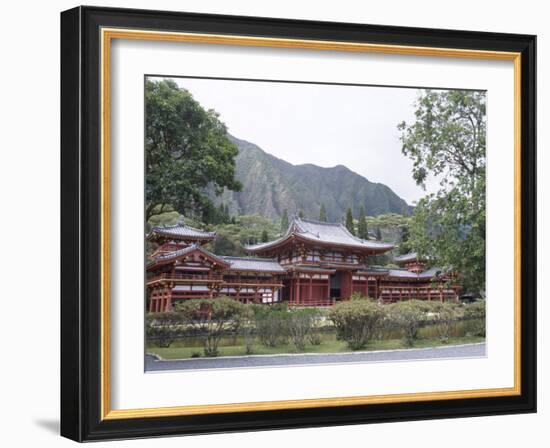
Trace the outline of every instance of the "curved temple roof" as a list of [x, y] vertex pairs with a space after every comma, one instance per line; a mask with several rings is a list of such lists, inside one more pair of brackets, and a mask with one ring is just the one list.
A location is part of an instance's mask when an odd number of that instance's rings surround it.
[[419, 273], [412, 272], [405, 269], [389, 269], [388, 273], [389, 277], [407, 279], [428, 280], [439, 276], [442, 272], [441, 268], [434, 267]]
[[406, 269], [398, 269], [375, 266], [368, 266], [366, 269], [358, 271], [359, 274], [374, 275], [378, 275], [395, 279], [412, 280], [431, 280], [438, 277], [443, 274], [442, 268], [434, 267], [418, 273], [410, 271]]
[[194, 252], [194, 251], [198, 251], [210, 258], [216, 262], [220, 265], [224, 266], [229, 266], [229, 264], [224, 258], [214, 254], [198, 244], [192, 244], [187, 247], [170, 252], [166, 253], [156, 256], [152, 262], [148, 263], [148, 266], [154, 266], [152, 265], [162, 264], [176, 260], [179, 258], [186, 256]]
[[264, 258], [242, 257], [222, 256], [225, 262], [229, 263], [231, 270], [238, 271], [252, 271], [276, 273], [285, 273], [285, 270], [276, 260]]
[[246, 250], [250, 252], [260, 252], [279, 245], [293, 236], [305, 240], [315, 243], [376, 251], [377, 252], [382, 252], [390, 250], [395, 246], [392, 244], [384, 243], [367, 240], [363, 240], [351, 234], [343, 224], [339, 223], [331, 223], [309, 220], [298, 218], [294, 218], [290, 224], [286, 233], [278, 239], [273, 241], [254, 245], [246, 246]]
[[159, 237], [167, 238], [171, 238], [175, 240], [211, 240], [215, 238], [217, 232], [207, 232], [187, 225], [183, 222], [179, 222], [178, 224], [167, 226], [154, 226], [148, 235], [146, 239], [153, 240]]
[[403, 255], [397, 256], [394, 257], [394, 261], [397, 263], [407, 263], [417, 261], [422, 261], [425, 259], [424, 258], [417, 256], [419, 255], [415, 252], [410, 252], [408, 253]]

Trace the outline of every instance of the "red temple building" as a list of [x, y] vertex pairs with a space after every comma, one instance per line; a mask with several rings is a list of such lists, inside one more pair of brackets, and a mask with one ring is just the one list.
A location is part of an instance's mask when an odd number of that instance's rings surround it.
[[441, 301], [448, 300], [453, 300], [457, 301], [459, 297], [460, 287], [453, 282], [457, 276], [453, 273], [444, 273], [440, 268], [434, 267], [426, 269], [427, 260], [421, 258], [414, 252], [403, 255], [394, 257], [394, 262], [402, 267], [399, 269], [387, 269], [387, 273], [383, 279], [379, 292], [379, 298], [384, 302], [392, 302], [405, 299], [412, 299], [431, 300], [436, 299]]
[[280, 291], [283, 286], [282, 280], [286, 271], [277, 261], [264, 258], [217, 256], [202, 246], [211, 241], [216, 237], [215, 232], [204, 232], [181, 223], [174, 226], [154, 227], [146, 238], [158, 246], [151, 256], [152, 260], [146, 267], [147, 274], [148, 308], [150, 312], [170, 311], [174, 302], [180, 300], [221, 296], [228, 296], [247, 303], [271, 303], [281, 301]]
[[346, 300], [355, 292], [387, 303], [404, 299], [458, 300], [458, 288], [447, 286], [453, 278], [436, 268], [426, 269], [426, 263], [415, 254], [408, 254], [394, 259], [403, 268], [393, 269], [368, 265], [369, 257], [388, 252], [395, 248], [392, 244], [360, 239], [349, 232], [344, 225], [294, 218], [283, 236], [273, 241], [245, 247], [251, 257], [218, 256], [205, 249], [204, 245], [214, 240], [217, 234], [193, 228], [182, 223], [172, 226], [154, 227], [147, 237], [156, 247], [146, 268], [147, 274], [148, 308], [150, 312], [169, 311], [176, 301], [197, 298], [228, 296], [246, 303], [271, 303], [287, 301], [290, 306], [329, 306], [340, 300]]
[[394, 245], [360, 239], [351, 234], [343, 224], [327, 223], [295, 218], [290, 224], [286, 233], [280, 238], [274, 241], [247, 247], [248, 251], [253, 254], [275, 258], [284, 267], [287, 274], [284, 279], [283, 295], [290, 305], [308, 306], [323, 306], [332, 305], [336, 300], [349, 298], [354, 291], [370, 297], [378, 297], [379, 272], [368, 268], [367, 261], [368, 257], [386, 252], [393, 249]]

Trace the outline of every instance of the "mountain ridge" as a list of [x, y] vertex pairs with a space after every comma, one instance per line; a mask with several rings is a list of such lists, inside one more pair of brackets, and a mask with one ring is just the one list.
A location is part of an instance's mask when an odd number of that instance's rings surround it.
[[267, 152], [255, 144], [229, 135], [230, 140], [237, 145], [239, 152], [236, 158], [235, 177], [244, 185], [241, 192], [226, 191], [220, 196], [215, 198], [215, 204], [224, 203], [228, 206], [230, 214], [258, 214], [273, 220], [279, 219], [286, 208], [289, 215], [303, 213], [306, 218], [318, 219], [321, 205], [325, 205], [328, 220], [335, 222], [341, 221], [348, 207], [352, 208], [354, 216], [358, 217], [359, 209], [363, 204], [367, 215], [372, 216], [388, 213], [410, 214], [411, 207], [385, 184], [372, 182], [363, 176], [340, 164], [330, 167], [323, 167], [310, 163], [294, 165]]

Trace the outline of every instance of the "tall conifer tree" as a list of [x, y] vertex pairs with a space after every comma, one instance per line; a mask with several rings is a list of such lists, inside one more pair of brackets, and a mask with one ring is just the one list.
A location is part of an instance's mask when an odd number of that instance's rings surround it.
[[364, 206], [361, 206], [359, 212], [358, 224], [357, 229], [357, 236], [362, 239], [366, 240], [369, 238], [368, 233], [368, 228]]
[[319, 220], [323, 222], [327, 222], [327, 218], [325, 205], [323, 202], [321, 205], [320, 211]]
[[348, 208], [347, 211], [345, 221], [345, 225], [348, 230], [351, 234], [355, 235], [355, 227], [353, 219], [353, 216], [351, 208]]
[[284, 209], [283, 214], [281, 218], [281, 232], [283, 232], [283, 233], [287, 231], [289, 224], [288, 216], [288, 212], [287, 209]]

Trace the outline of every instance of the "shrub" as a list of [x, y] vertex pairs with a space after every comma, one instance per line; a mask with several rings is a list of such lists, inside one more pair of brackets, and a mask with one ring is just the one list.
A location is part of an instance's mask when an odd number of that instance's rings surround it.
[[339, 339], [345, 341], [351, 350], [358, 350], [364, 348], [372, 338], [379, 324], [383, 321], [385, 314], [385, 310], [383, 306], [375, 302], [368, 300], [353, 300], [340, 303], [332, 307], [328, 315], [329, 319], [333, 322]]
[[414, 346], [414, 342], [418, 337], [418, 332], [425, 315], [423, 310], [425, 306], [421, 301], [413, 300], [398, 302], [389, 306], [389, 317], [393, 324], [401, 329], [404, 339], [406, 345], [410, 347]]
[[147, 339], [159, 347], [168, 348], [183, 331], [182, 327], [183, 319], [179, 313], [171, 312], [166, 312], [162, 313], [146, 314], [146, 335]]
[[314, 327], [308, 337], [308, 339], [311, 345], [317, 346], [321, 344], [322, 343], [322, 339], [318, 329]]
[[315, 308], [314, 313], [314, 317], [312, 327], [310, 332], [308, 338], [310, 344], [316, 346], [321, 345], [322, 341], [321, 332], [321, 328], [325, 319], [327, 311], [319, 308]]
[[253, 308], [254, 316], [254, 323], [257, 334], [260, 341], [265, 347], [275, 347], [284, 343], [286, 343], [288, 336], [288, 308], [283, 305], [276, 305], [272, 306], [257, 306]]
[[439, 301], [434, 300], [430, 301], [426, 300], [414, 300], [414, 305], [423, 313], [428, 314], [433, 313], [437, 313], [441, 307], [443, 303]]
[[360, 293], [360, 292], [353, 292], [350, 297], [351, 302], [352, 301], [363, 300], [370, 300], [365, 296]]
[[448, 342], [457, 319], [457, 314], [456, 307], [448, 303], [442, 303], [434, 310], [436, 314], [435, 318], [436, 322], [436, 330], [440, 339], [442, 343], [448, 343]]
[[473, 335], [475, 336], [486, 337], [486, 304], [485, 300], [479, 300], [471, 304], [464, 305], [464, 319], [471, 320], [471, 326]]
[[372, 339], [381, 340], [388, 339], [388, 336], [392, 330], [395, 330], [395, 323], [390, 319], [388, 311], [389, 307], [385, 307], [386, 311], [384, 317], [380, 321], [375, 329], [375, 332]]
[[313, 327], [317, 316], [317, 309], [296, 309], [289, 312], [288, 317], [288, 333], [294, 345], [298, 351], [304, 351], [308, 340], [313, 331]]
[[248, 355], [253, 354], [254, 351], [253, 348], [255, 338], [254, 331], [254, 320], [251, 318], [253, 313], [249, 313], [249, 317], [245, 319], [242, 324], [241, 331], [244, 340], [245, 346], [245, 353]]
[[235, 331], [241, 324], [242, 320], [247, 318], [248, 308], [241, 303], [233, 299], [226, 297], [219, 297], [211, 299], [194, 299], [181, 302], [176, 304], [176, 308], [181, 314], [187, 324], [204, 335], [204, 352], [205, 356], [214, 357], [219, 355], [218, 347], [222, 336], [231, 331]]

